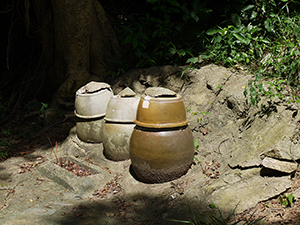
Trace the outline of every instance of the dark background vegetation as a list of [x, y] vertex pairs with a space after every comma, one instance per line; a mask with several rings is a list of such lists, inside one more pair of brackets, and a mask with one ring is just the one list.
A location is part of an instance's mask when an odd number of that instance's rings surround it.
[[[114, 60], [108, 66], [108, 76], [116, 76], [129, 69], [136, 67], [147, 67], [155, 65], [175, 64], [184, 65], [187, 59], [192, 56], [197, 56], [205, 47], [205, 41], [201, 35], [208, 29], [218, 24], [231, 24], [231, 13], [238, 13], [247, 2], [243, 0], [220, 1], [165, 1], [140, 1], [126, 0], [110, 1], [102, 0], [101, 3], [114, 27], [125, 57]], [[24, 104], [35, 98], [44, 102], [50, 102], [53, 95], [58, 87], [54, 81], [45, 83], [47, 71], [53, 69], [54, 56], [53, 52], [43, 52], [42, 35], [36, 16], [36, 11], [30, 1], [12, 0], [1, 1], [1, 23], [2, 27], [1, 56], [1, 78], [0, 82], [1, 88], [2, 105], [7, 108], [8, 112], [15, 103]]]
[[[178, 65], [183, 70], [178, 76], [183, 76], [185, 71], [196, 68], [209, 63], [214, 63], [240, 70], [245, 69], [253, 73], [253, 77], [245, 91], [245, 101], [255, 107], [267, 108], [259, 102], [262, 96], [268, 96], [271, 104], [274, 97], [294, 102], [299, 102], [300, 28], [300, 5], [298, 0], [143, 0], [84, 0], [100, 3], [105, 10], [105, 14], [113, 28], [113, 35], [117, 37], [120, 48], [119, 54], [106, 61], [106, 74], [103, 81], [110, 81], [121, 76], [125, 72], [134, 68], [168, 65]], [[1, 38], [0, 53], [0, 161], [13, 156], [21, 156], [33, 151], [43, 145], [63, 141], [74, 124], [74, 120], [65, 120], [64, 114], [50, 125], [44, 124], [44, 113], [50, 107], [55, 95], [62, 84], [61, 79], [56, 72], [57, 53], [55, 48], [57, 42], [53, 20], [54, 4], [60, 0], [0, 0]], [[49, 15], [48, 20], [41, 21], [41, 14]], [[268, 88], [264, 88], [263, 82], [269, 84]]]
[[[255, 77], [249, 84], [245, 92], [245, 100], [254, 106], [258, 105], [262, 95], [268, 95], [271, 101], [275, 96], [282, 98], [288, 97], [282, 91], [284, 87], [292, 101], [299, 101], [298, 95], [300, 42], [299, 7], [299, 0], [193, 0], [189, 1], [177, 0], [98, 0], [104, 9], [105, 13], [113, 28], [113, 34], [117, 37], [120, 47], [120, 54], [106, 62], [106, 74], [104, 81], [114, 79], [129, 70], [138, 67], [146, 67], [170, 64], [181, 66], [182, 72], [209, 63], [215, 63], [238, 69], [245, 68], [254, 73]], [[32, 0], [3, 0], [0, 4], [1, 34], [2, 38], [0, 43], [0, 124], [8, 123], [15, 114], [19, 120], [27, 113], [35, 112], [38, 126], [43, 128], [42, 115], [49, 106], [61, 84], [56, 74], [55, 53], [56, 42], [52, 18], [53, 14], [53, 0], [44, 1], [44, 5], [49, 13], [50, 22], [40, 21], [37, 12], [42, 13], [35, 3], [40, 1]], [[3, 125], [1, 131], [4, 138], [12, 134]], [[262, 78], [267, 78], [271, 88], [263, 89]], [[42, 29], [43, 25], [47, 25], [48, 34]], [[7, 156], [2, 148], [3, 157]], [[7, 145], [7, 141], [0, 145]]]

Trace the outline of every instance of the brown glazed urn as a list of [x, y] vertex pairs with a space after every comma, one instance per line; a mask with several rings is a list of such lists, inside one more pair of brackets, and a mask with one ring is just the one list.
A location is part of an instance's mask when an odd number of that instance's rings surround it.
[[194, 152], [193, 136], [190, 128], [186, 124], [186, 126], [175, 128], [162, 128], [164, 129], [146, 128], [136, 126], [132, 133], [130, 141], [130, 157], [132, 165], [132, 168], [138, 180], [147, 183], [160, 183], [170, 181], [179, 178], [187, 172], [191, 165], [193, 160]]
[[147, 183], [160, 183], [170, 181], [179, 178], [187, 172], [193, 162], [194, 150], [194, 145], [192, 132], [188, 125], [188, 121], [186, 118], [185, 107], [181, 96], [165, 88], [148, 88], [140, 100], [137, 111], [137, 116], [135, 122], [137, 126], [133, 130], [130, 141], [130, 156], [132, 168], [138, 180]]

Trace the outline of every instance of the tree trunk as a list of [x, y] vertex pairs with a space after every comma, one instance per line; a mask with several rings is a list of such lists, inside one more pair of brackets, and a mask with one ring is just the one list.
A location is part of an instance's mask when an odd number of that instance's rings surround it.
[[106, 73], [105, 65], [111, 60], [118, 55], [118, 43], [114, 34], [114, 30], [101, 5], [97, 0], [70, 0], [66, 1], [56, 0], [51, 0], [53, 11], [54, 22], [55, 68], [60, 86], [54, 97], [54, 101], [61, 104], [74, 100], [76, 90], [88, 82], [90, 75], [96, 75], [101, 78], [105, 77]]

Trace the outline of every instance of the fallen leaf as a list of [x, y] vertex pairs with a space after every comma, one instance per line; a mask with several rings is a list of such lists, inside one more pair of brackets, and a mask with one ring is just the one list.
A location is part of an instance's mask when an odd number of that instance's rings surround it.
[[74, 217], [78, 217], [82, 215], [82, 213], [80, 212]]
[[25, 173], [25, 170], [23, 169], [21, 169], [17, 172], [20, 174], [21, 173]]
[[207, 162], [205, 160], [205, 163], [209, 166], [213, 164], [213, 161]]
[[116, 214], [112, 213], [106, 213], [104, 214], [108, 217], [112, 217]]

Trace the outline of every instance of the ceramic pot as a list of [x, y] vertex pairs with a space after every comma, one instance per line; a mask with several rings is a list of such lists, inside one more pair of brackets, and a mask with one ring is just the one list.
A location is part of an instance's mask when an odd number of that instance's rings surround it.
[[142, 95], [138, 106], [136, 119], [135, 123], [139, 126], [150, 128], [167, 128], [178, 127], [186, 125], [189, 122], [186, 118], [186, 112], [184, 104], [181, 96], [177, 94], [174, 96], [164, 96], [152, 97], [147, 94]]
[[102, 137], [103, 129], [105, 121], [104, 122], [104, 117], [102, 117], [94, 119], [84, 119], [77, 117], [76, 120], [76, 127], [77, 135], [80, 140], [85, 142], [96, 143], [101, 143], [102, 141]]
[[137, 108], [139, 103], [140, 98], [138, 97], [128, 97], [112, 96], [107, 106], [106, 114], [105, 119], [106, 121], [128, 123], [128, 122], [133, 123], [136, 117]]
[[129, 144], [131, 135], [135, 125], [134, 123], [119, 123], [105, 122], [105, 126], [104, 124], [102, 139], [103, 139], [104, 154], [107, 158], [114, 161], [118, 161], [127, 160], [130, 158], [129, 151]]
[[105, 83], [99, 82], [93, 82], [93, 81], [77, 90], [75, 100], [75, 115], [80, 118], [88, 119], [92, 119], [97, 118], [104, 116], [107, 108], [107, 105], [110, 99], [113, 95], [113, 92], [109, 85]]
[[180, 177], [186, 173], [192, 164], [194, 153], [194, 146], [192, 133], [190, 128], [187, 125], [179, 128], [167, 129], [152, 129], [136, 126], [132, 133], [130, 141], [130, 157], [132, 165], [132, 168], [138, 180], [147, 183], [160, 183], [170, 181]]

